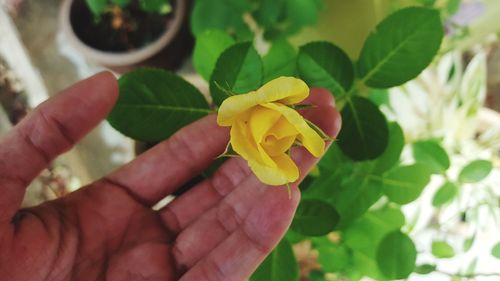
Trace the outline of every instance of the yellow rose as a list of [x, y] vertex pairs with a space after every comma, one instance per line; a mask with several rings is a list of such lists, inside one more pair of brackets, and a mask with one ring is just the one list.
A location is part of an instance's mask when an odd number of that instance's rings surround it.
[[290, 157], [288, 152], [294, 143], [299, 142], [315, 157], [321, 156], [324, 151], [325, 143], [323, 139], [314, 129], [310, 127], [301, 115], [289, 106], [303, 101], [309, 94], [309, 88], [302, 80], [291, 77], [279, 77], [267, 83], [257, 90], [245, 94], [232, 96], [223, 101], [219, 109], [217, 121], [219, 126], [230, 127], [230, 142], [232, 149], [247, 161], [250, 168], [260, 181], [269, 185], [282, 185], [296, 181], [299, 177], [299, 169]]

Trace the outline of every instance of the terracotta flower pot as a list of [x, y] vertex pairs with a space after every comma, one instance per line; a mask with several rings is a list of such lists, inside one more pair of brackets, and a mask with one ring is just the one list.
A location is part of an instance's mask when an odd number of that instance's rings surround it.
[[185, 57], [189, 54], [193, 44], [193, 39], [189, 31], [187, 15], [189, 1], [185, 0], [175, 0], [173, 7], [173, 15], [171, 19], [166, 22], [166, 26], [164, 31], [157, 39], [142, 47], [124, 52], [107, 51], [101, 50], [91, 46], [83, 41], [75, 31], [74, 25], [79, 24], [77, 15], [88, 10], [84, 0], [64, 0], [61, 7], [60, 14], [60, 27], [66, 38], [74, 48], [80, 52], [90, 61], [104, 66], [121, 73], [128, 71], [139, 66], [154, 66], [174, 70], [180, 66]]

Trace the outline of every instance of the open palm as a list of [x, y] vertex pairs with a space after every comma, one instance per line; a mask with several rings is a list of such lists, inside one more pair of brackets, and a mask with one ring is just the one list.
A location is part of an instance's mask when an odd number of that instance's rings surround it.
[[[254, 177], [241, 159], [230, 159], [209, 179], [202, 182], [157, 212], [150, 207], [205, 169], [224, 149], [228, 141], [228, 131], [216, 125], [215, 116], [209, 116], [185, 127], [168, 140], [159, 144], [117, 171], [65, 197], [28, 209], [19, 209], [26, 187], [33, 178], [59, 154], [69, 149], [106, 116], [116, 101], [118, 93], [116, 80], [108, 73], [101, 73], [76, 85], [38, 107], [12, 131], [0, 141], [0, 276], [2, 280], [197, 280], [243, 280], [249, 276], [283, 236], [291, 221], [300, 196], [294, 183], [290, 200], [285, 188], [265, 186]], [[332, 96], [324, 90], [314, 89], [306, 102], [319, 107], [304, 110], [304, 115], [333, 137], [339, 132], [340, 118], [334, 108]], [[303, 175], [318, 161], [300, 147], [291, 152]]]

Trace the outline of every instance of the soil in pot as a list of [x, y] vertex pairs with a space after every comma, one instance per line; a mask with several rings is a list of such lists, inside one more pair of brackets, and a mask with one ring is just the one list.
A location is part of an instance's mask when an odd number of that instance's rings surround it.
[[131, 1], [131, 4], [124, 8], [114, 7], [100, 17], [100, 19], [96, 19], [86, 4], [84, 0], [75, 0], [72, 6], [70, 14], [71, 23], [75, 33], [80, 39], [84, 43], [94, 48], [107, 52], [113, 52], [117, 53], [135, 50], [148, 45], [156, 40], [164, 33], [169, 22], [173, 20], [175, 11], [175, 1], [171, 1], [172, 11], [164, 15], [156, 13], [147, 13], [141, 9], [138, 0]]

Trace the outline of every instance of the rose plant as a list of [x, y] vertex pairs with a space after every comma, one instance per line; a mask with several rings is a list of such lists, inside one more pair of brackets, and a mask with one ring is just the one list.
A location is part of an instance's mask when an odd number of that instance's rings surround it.
[[[432, 62], [440, 47], [443, 36], [443, 28], [439, 10], [422, 7], [411, 7], [399, 10], [384, 19], [367, 38], [358, 59], [354, 61], [341, 49], [331, 42], [311, 42], [296, 48], [285, 39], [317, 17], [319, 1], [286, 0], [282, 1], [239, 1], [229, 8], [223, 1], [196, 1], [192, 17], [196, 43], [193, 59], [195, 67], [209, 84], [212, 103], [207, 102], [199, 90], [177, 75], [158, 69], [138, 69], [124, 75], [119, 79], [120, 97], [108, 120], [113, 127], [136, 140], [158, 142], [167, 138], [180, 128], [210, 113], [218, 112], [218, 125], [231, 127], [231, 150], [247, 160], [251, 169], [262, 182], [272, 185], [284, 185], [298, 178], [296, 167], [286, 153], [292, 145], [303, 145], [315, 156], [322, 156], [324, 147], [324, 136], [298, 114], [293, 107], [308, 95], [310, 86], [326, 88], [335, 96], [343, 121], [342, 130], [317, 167], [301, 185], [302, 199], [288, 234], [257, 270], [251, 280], [299, 280], [299, 269], [290, 244], [307, 240], [318, 253], [316, 272], [301, 272], [313, 280], [326, 280], [325, 273], [333, 273], [354, 280], [367, 276], [380, 280], [407, 278], [416, 268], [416, 247], [407, 232], [401, 206], [417, 199], [433, 173], [424, 162], [417, 158], [413, 164], [401, 163], [400, 158], [404, 143], [404, 134], [396, 122], [389, 122], [377, 105], [386, 97], [385, 89], [400, 85], [414, 78]], [[262, 34], [252, 34], [252, 25], [262, 26], [270, 48], [267, 52], [257, 51]], [[213, 9], [214, 13], [200, 14], [205, 9]], [[300, 18], [288, 18], [295, 11]], [[217, 17], [223, 10], [227, 16]]]

